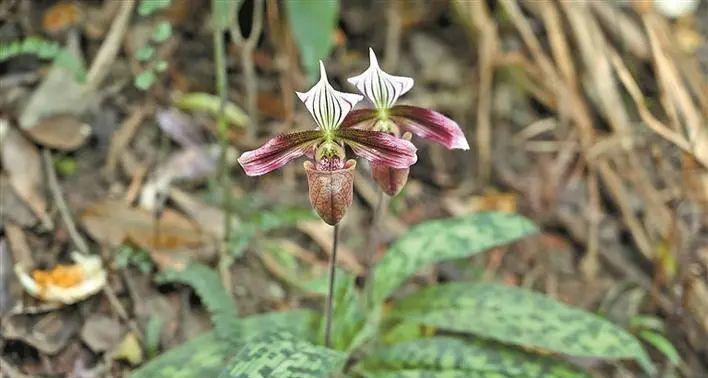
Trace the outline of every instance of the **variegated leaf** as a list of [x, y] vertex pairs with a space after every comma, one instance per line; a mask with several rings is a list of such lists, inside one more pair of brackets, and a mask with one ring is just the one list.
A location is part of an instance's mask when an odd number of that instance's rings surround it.
[[212, 377], [217, 376], [223, 369], [230, 354], [230, 345], [217, 337], [215, 332], [211, 331], [197, 337], [160, 355], [132, 373], [130, 378], [179, 378]]
[[340, 370], [347, 357], [342, 353], [302, 341], [287, 333], [278, 333], [264, 336], [246, 344], [221, 373], [219, 378], [315, 378], [320, 377], [324, 378], [331, 377], [335, 372]]
[[197, 337], [160, 355], [132, 373], [131, 378], [177, 378], [216, 377], [225, 367], [230, 356], [237, 352], [243, 345], [270, 332], [286, 332], [303, 340], [312, 340], [314, 336], [314, 321], [316, 317], [312, 311], [304, 310], [273, 312], [238, 319], [238, 327], [228, 330], [229, 334], [225, 337], [217, 336], [216, 331], [211, 331]]
[[647, 371], [653, 370], [646, 354], [638, 341], [623, 329], [600, 317], [558, 302], [549, 297], [524, 289], [488, 283], [450, 283], [430, 287], [398, 302], [391, 316], [451, 331], [466, 332], [503, 342], [574, 356], [613, 359], [634, 358], [644, 366]]
[[430, 221], [416, 226], [392, 245], [374, 269], [373, 298], [376, 304], [384, 300], [401, 284], [409, 277], [423, 267], [437, 262], [470, 256], [494, 247], [506, 244], [536, 231], [536, 227], [527, 219], [519, 215], [497, 212], [488, 212], [455, 218]]
[[368, 377], [425, 377], [445, 377], [453, 373], [466, 377], [487, 377], [561, 378], [582, 377], [589, 377], [588, 374], [561, 361], [551, 358], [532, 354], [513, 347], [480, 339], [464, 340], [456, 338], [440, 336], [395, 344], [375, 350], [354, 368]]

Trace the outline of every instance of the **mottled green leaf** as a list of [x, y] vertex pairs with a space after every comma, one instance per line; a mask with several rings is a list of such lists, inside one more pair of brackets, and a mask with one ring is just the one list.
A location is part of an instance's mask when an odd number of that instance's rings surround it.
[[406, 370], [391, 370], [375, 371], [371, 372], [367, 371], [362, 371], [361, 374], [366, 378], [472, 378], [508, 378], [508, 376], [495, 373], [476, 373], [471, 377], [469, 372], [458, 370], [447, 370], [441, 371], [413, 369], [408, 369]]
[[397, 304], [392, 316], [451, 331], [466, 332], [507, 343], [537, 348], [573, 356], [615, 359], [635, 358], [649, 370], [647, 355], [637, 340], [623, 329], [600, 317], [565, 305], [546, 296], [523, 289], [488, 283], [452, 283], [429, 287], [404, 299]]
[[357, 366], [356, 370], [368, 372], [372, 376], [379, 377], [378, 372], [394, 373], [401, 370], [409, 371], [406, 376], [413, 376], [411, 371], [439, 372], [444, 371], [465, 372], [467, 377], [487, 376], [555, 378], [588, 377], [590, 376], [562, 361], [536, 355], [498, 343], [477, 339], [467, 341], [450, 337], [434, 337], [387, 346], [374, 351]]
[[[353, 275], [339, 269], [336, 274], [335, 285], [335, 291], [333, 305], [333, 319], [331, 339], [333, 348], [337, 350], [348, 350], [350, 345], [358, 333], [365, 324], [366, 318], [360, 296], [356, 289]], [[321, 328], [321, 339], [324, 340], [324, 317]], [[325, 295], [328, 286], [324, 286], [325, 290]], [[328, 282], [328, 278], [324, 282]]]
[[273, 333], [247, 343], [229, 363], [227, 368], [222, 371], [219, 378], [315, 378], [319, 377], [326, 378], [341, 369], [346, 357], [343, 353], [308, 343], [286, 333]]
[[315, 80], [318, 69], [318, 60], [324, 60], [329, 54], [332, 46], [333, 32], [337, 22], [339, 9], [339, 0], [289, 0], [284, 3], [289, 21], [294, 33], [295, 40], [300, 51], [301, 60], [307, 71], [311, 81]]
[[164, 283], [169, 282], [177, 282], [191, 285], [199, 296], [202, 302], [212, 315], [212, 320], [218, 336], [227, 339], [238, 326], [238, 316], [235, 302], [229, 294], [225, 290], [218, 275], [213, 269], [201, 264], [191, 264], [181, 271], [170, 270], [165, 272], [158, 278], [158, 282]]
[[217, 337], [216, 332], [211, 331], [171, 350], [162, 354], [133, 373], [132, 378], [173, 378], [217, 377], [226, 365], [229, 358], [239, 351], [241, 346], [253, 340], [272, 332], [287, 332], [301, 340], [312, 340], [314, 336], [314, 324], [315, 314], [309, 310], [302, 309], [290, 311], [264, 313], [243, 318], [238, 321], [238, 327], [230, 329], [228, 337]]
[[218, 338], [212, 330], [160, 355], [135, 371], [129, 376], [133, 378], [183, 378], [206, 377], [215, 377], [221, 372], [226, 363], [229, 353], [229, 345]]
[[252, 340], [266, 334], [276, 332], [286, 332], [302, 340], [315, 341], [315, 323], [320, 317], [310, 310], [304, 309], [297, 309], [295, 310], [276, 312], [254, 315], [240, 319], [239, 324], [238, 333], [235, 333], [230, 337], [238, 342], [243, 343]]
[[401, 284], [409, 277], [423, 267], [437, 262], [470, 256], [491, 248], [508, 243], [536, 231], [535, 226], [527, 219], [519, 215], [497, 212], [488, 212], [455, 218], [430, 221], [416, 226], [392, 245], [374, 269], [375, 276], [373, 291], [374, 304], [379, 303], [384, 300]]

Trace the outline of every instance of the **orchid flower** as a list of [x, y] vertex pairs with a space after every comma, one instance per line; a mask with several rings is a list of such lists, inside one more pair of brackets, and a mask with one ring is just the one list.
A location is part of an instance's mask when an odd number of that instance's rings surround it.
[[405, 169], [417, 161], [416, 149], [410, 142], [379, 131], [340, 127], [353, 106], [362, 99], [361, 95], [341, 92], [337, 91], [329, 84], [324, 66], [320, 60], [320, 80], [308, 91], [304, 93], [296, 92], [316, 122], [317, 128], [313, 130], [295, 132], [278, 136], [268, 141], [258, 149], [243, 153], [238, 161], [249, 176], [258, 176], [280, 168], [288, 162], [304, 155], [314, 158], [314, 162], [306, 161], [304, 165], [308, 179], [310, 202], [323, 220], [332, 225], [337, 224], [352, 201], [353, 171], [357, 162], [345, 159], [345, 145], [349, 146], [355, 154], [368, 160], [373, 164], [401, 169]]
[[[348, 79], [356, 88], [370, 100], [374, 107], [352, 111], [343, 122], [341, 129], [353, 129], [379, 131], [391, 134], [398, 137], [408, 132], [442, 145], [449, 149], [458, 149], [469, 150], [469, 145], [461, 129], [457, 123], [442, 114], [432, 110], [408, 105], [395, 105], [398, 98], [410, 90], [414, 82], [412, 78], [392, 75], [385, 72], [380, 68], [376, 55], [370, 47], [369, 51], [370, 67], [360, 75]], [[395, 195], [401, 190], [407, 179], [408, 167], [395, 167], [391, 165], [380, 164], [376, 161], [371, 161], [372, 175], [383, 191], [390, 195]]]

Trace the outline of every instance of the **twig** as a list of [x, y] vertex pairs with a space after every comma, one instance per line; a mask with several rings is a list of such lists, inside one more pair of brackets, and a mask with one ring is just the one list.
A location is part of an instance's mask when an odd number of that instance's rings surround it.
[[331, 343], [331, 333], [332, 321], [333, 303], [336, 266], [336, 258], [338, 243], [338, 225], [333, 226], [333, 237], [332, 252], [330, 256], [329, 269], [329, 281], [328, 294], [326, 299], [325, 312], [325, 337], [324, 343], [326, 347], [330, 347]]
[[43, 148], [42, 154], [48, 178], [48, 185], [54, 201], [67, 228], [67, 230], [73, 242], [82, 254], [88, 254], [89, 252], [88, 245], [78, 232], [70, 212], [62, 194], [55, 171], [50, 151], [46, 148]]
[[[77, 230], [76, 226], [69, 209], [63, 197], [52, 161], [51, 153], [48, 149], [44, 148], [42, 154], [48, 177], [48, 185], [54, 201], [66, 226], [71, 239], [79, 251], [83, 254], [89, 254], [88, 246]], [[107, 283], [103, 288], [104, 293], [108, 299], [110, 304], [118, 314], [129, 326], [138, 338], [142, 340], [142, 333], [133, 320], [129, 317], [127, 312], [118, 299], [113, 289]]]
[[250, 128], [247, 129], [247, 133], [248, 139], [252, 141], [255, 137], [257, 129], [257, 77], [255, 74], [255, 68], [253, 60], [253, 52], [255, 48], [262, 31], [263, 26], [264, 0], [254, 0], [253, 7], [252, 25], [248, 37], [244, 38], [240, 31], [237, 23], [229, 29], [231, 38], [233, 43], [240, 47], [241, 64], [244, 71], [246, 95], [246, 105], [247, 111], [252, 123]]
[[121, 7], [111, 26], [108, 34], [92, 63], [87, 76], [87, 83], [86, 87], [89, 89], [94, 89], [98, 87], [108, 72], [109, 65], [115, 60], [123, 38], [125, 34], [136, 0], [125, 0], [121, 2]]

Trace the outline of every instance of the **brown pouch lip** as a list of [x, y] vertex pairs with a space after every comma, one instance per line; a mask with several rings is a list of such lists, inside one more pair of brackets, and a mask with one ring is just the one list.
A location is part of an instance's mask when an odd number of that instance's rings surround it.
[[307, 176], [308, 181], [309, 197], [311, 204], [319, 216], [327, 223], [331, 225], [336, 225], [343, 217], [346, 211], [353, 201], [353, 183], [354, 177], [353, 173], [356, 166], [356, 160], [350, 159], [345, 163], [344, 168], [331, 171], [317, 170], [313, 161], [305, 161], [304, 166]]

